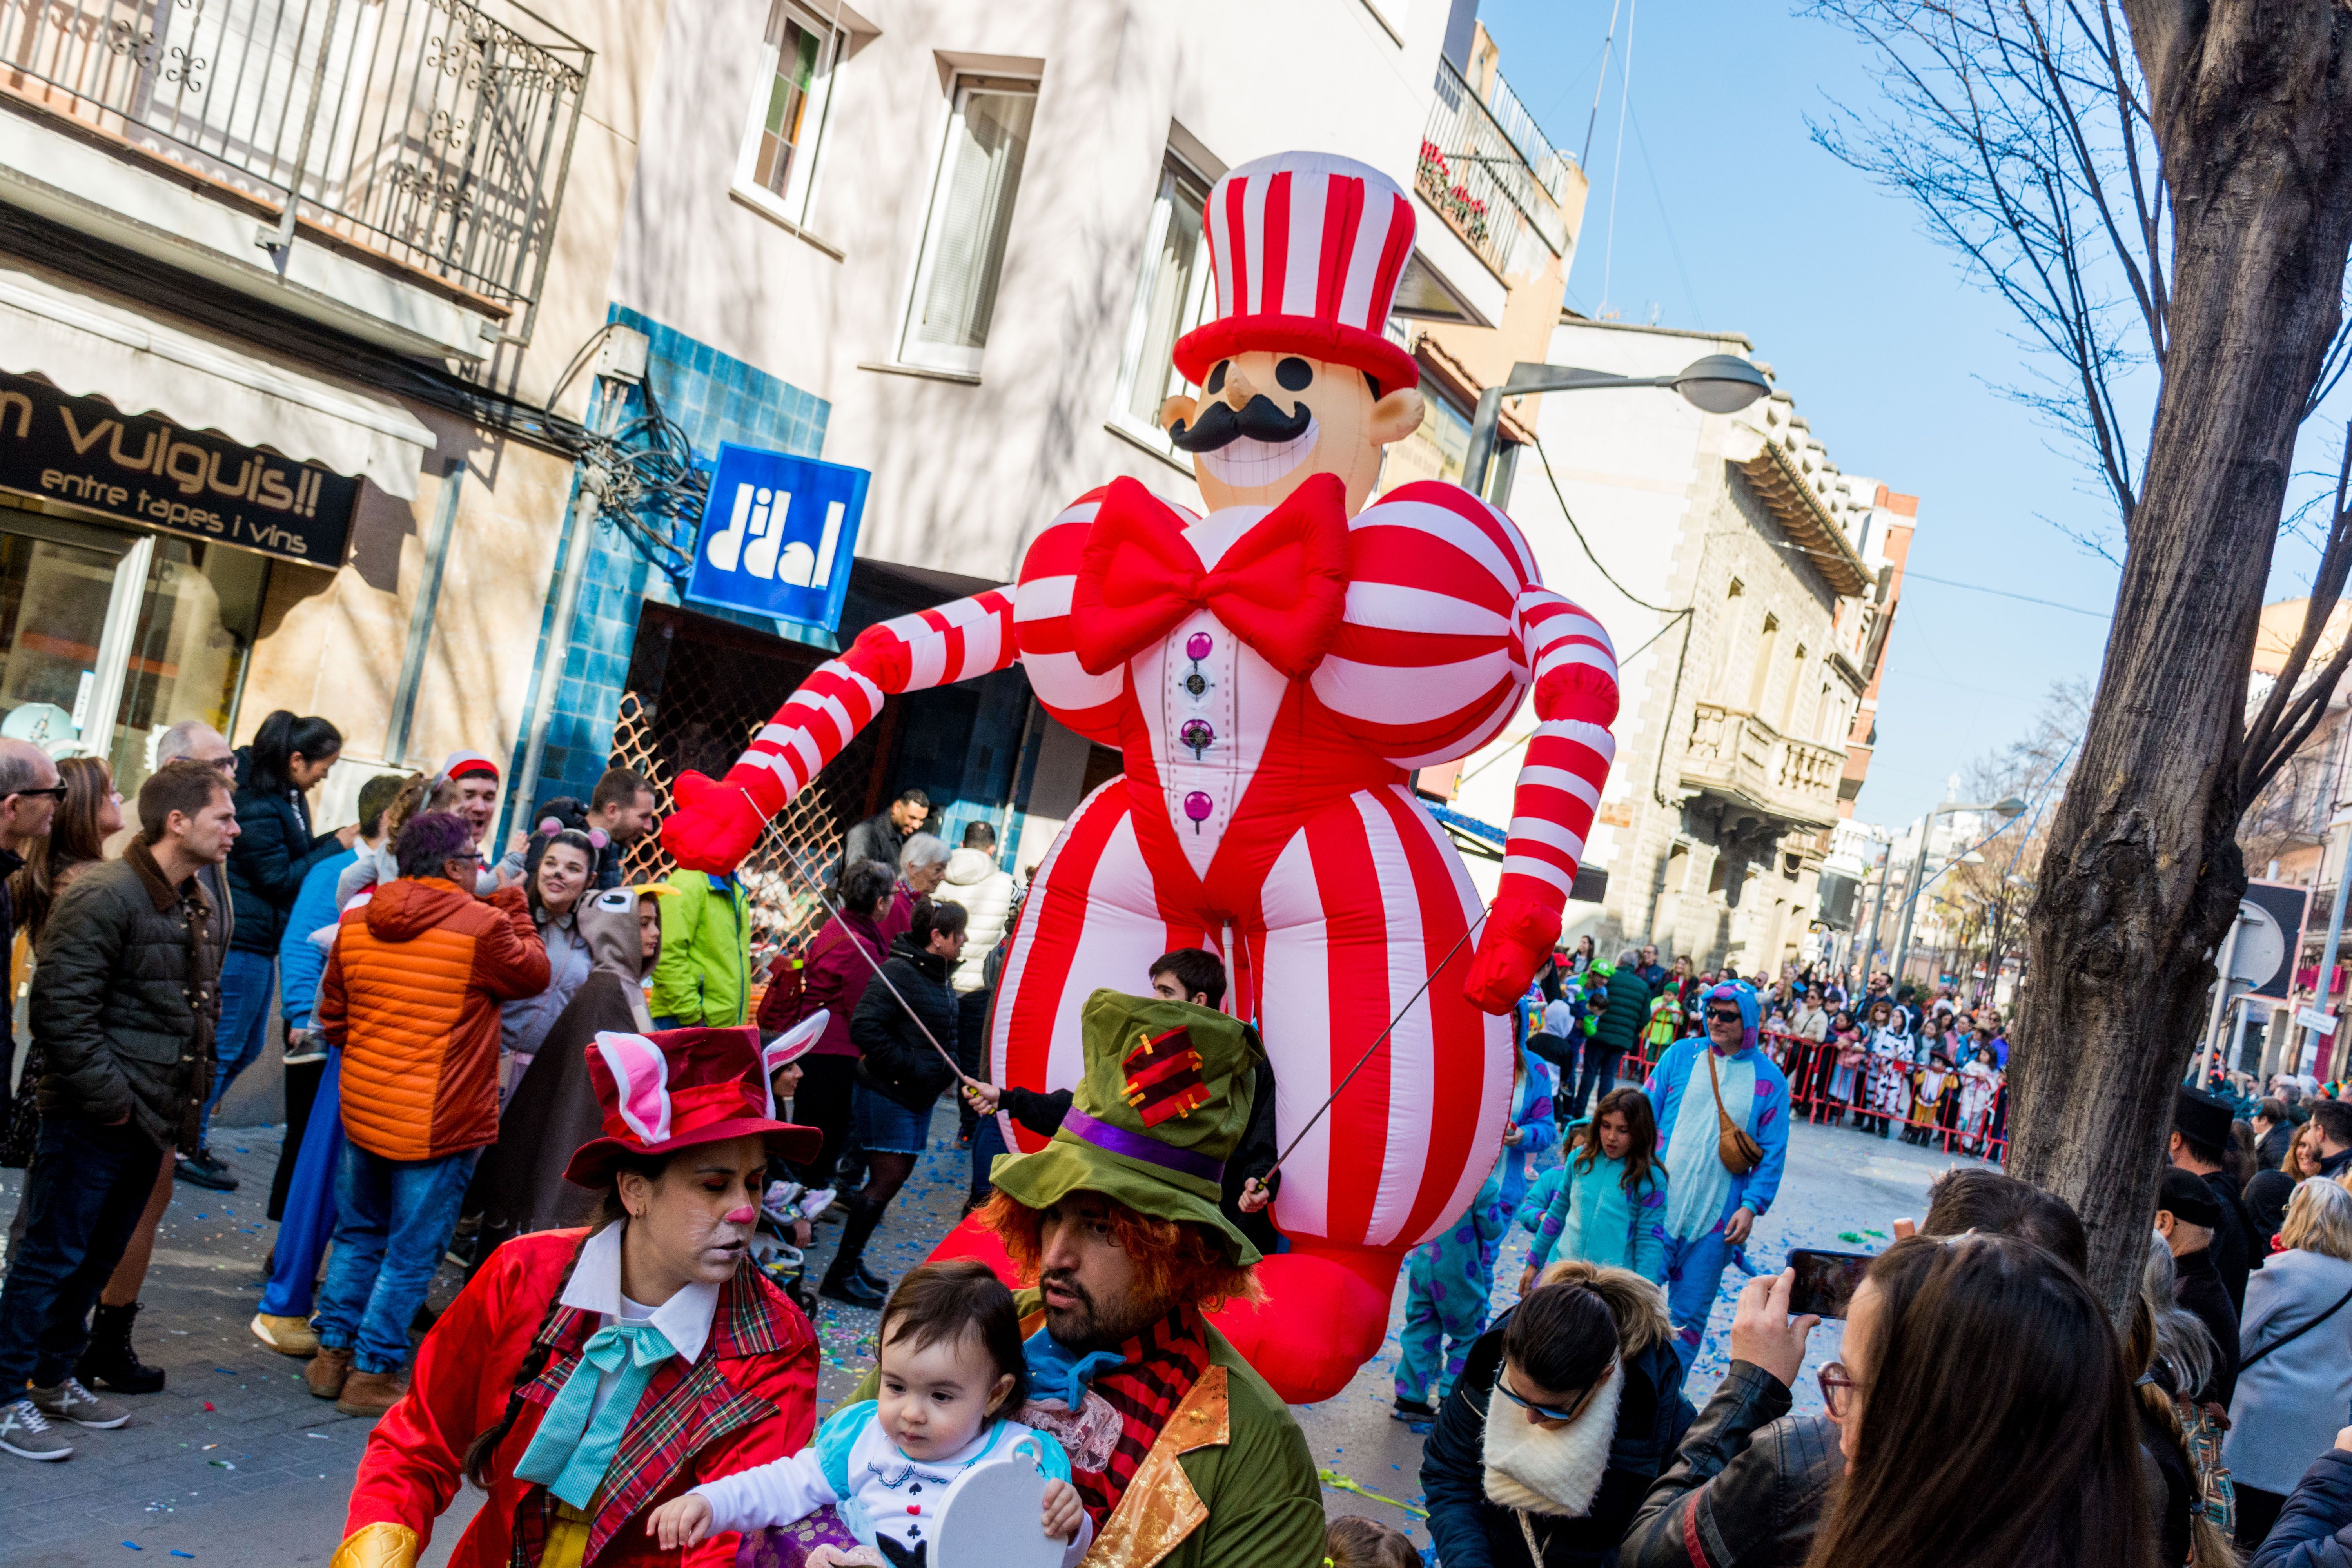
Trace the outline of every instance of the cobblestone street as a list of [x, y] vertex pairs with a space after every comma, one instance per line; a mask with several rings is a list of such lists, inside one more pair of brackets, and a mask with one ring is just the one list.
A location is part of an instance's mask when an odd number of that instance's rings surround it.
[[[137, 1555], [226, 1566], [325, 1563], [340, 1536], [350, 1483], [372, 1423], [342, 1416], [302, 1389], [299, 1363], [269, 1352], [247, 1332], [274, 1228], [260, 1217], [279, 1144], [278, 1129], [252, 1127], [215, 1141], [243, 1184], [226, 1195], [182, 1184], [162, 1228], [137, 1334], [142, 1353], [171, 1374], [165, 1393], [131, 1400], [133, 1423], [115, 1432], [73, 1432], [77, 1454], [63, 1464], [0, 1463], [0, 1564], [125, 1565]], [[1754, 1251], [1759, 1266], [1777, 1265], [1791, 1246], [1873, 1250], [1883, 1245], [1892, 1217], [1921, 1212], [1927, 1183], [1954, 1159], [1842, 1130], [1799, 1126], [1779, 1205], [1758, 1225]], [[1389, 1519], [1427, 1546], [1427, 1531], [1403, 1504], [1418, 1506], [1421, 1436], [1390, 1417], [1395, 1339], [1338, 1398], [1297, 1412], [1327, 1481], [1329, 1508]], [[968, 1155], [953, 1148], [954, 1113], [943, 1108], [933, 1121], [933, 1148], [900, 1194], [868, 1255], [891, 1277], [917, 1262], [953, 1223], [964, 1191]], [[829, 1410], [862, 1374], [870, 1356], [876, 1314], [821, 1301], [817, 1327], [824, 1355], [819, 1407]], [[1720, 1376], [1736, 1278], [1731, 1276], [1688, 1388], [1699, 1404]], [[427, 1565], [444, 1563], [479, 1495], [466, 1488], [440, 1523]], [[1833, 1325], [1816, 1334], [1798, 1395], [1801, 1409], [1819, 1404], [1811, 1370], [1837, 1352]], [[1528, 1237], [1514, 1228], [1497, 1270], [1497, 1307], [1510, 1302]], [[810, 1262], [813, 1278], [829, 1256], [839, 1229], [821, 1224]], [[23, 1173], [0, 1175], [0, 1214], [13, 1214]], [[441, 1306], [456, 1289], [457, 1270], [445, 1266], [433, 1300]], [[1391, 1321], [1402, 1321], [1402, 1285]]]

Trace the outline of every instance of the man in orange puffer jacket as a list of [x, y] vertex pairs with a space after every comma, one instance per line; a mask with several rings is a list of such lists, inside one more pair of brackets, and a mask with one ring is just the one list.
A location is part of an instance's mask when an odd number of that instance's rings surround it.
[[477, 1158], [498, 1137], [498, 1063], [501, 1002], [536, 994], [550, 983], [550, 964], [520, 887], [505, 887], [481, 900], [472, 892], [480, 866], [470, 824], [450, 813], [423, 813], [403, 826], [395, 850], [400, 876], [344, 912], [324, 975], [313, 1024], [341, 1056], [341, 1109], [347, 1142], [336, 1176], [333, 1250], [315, 1320], [320, 1348], [304, 1373], [309, 1391], [352, 1415], [380, 1415], [404, 1391], [410, 1326], [452, 1235]]

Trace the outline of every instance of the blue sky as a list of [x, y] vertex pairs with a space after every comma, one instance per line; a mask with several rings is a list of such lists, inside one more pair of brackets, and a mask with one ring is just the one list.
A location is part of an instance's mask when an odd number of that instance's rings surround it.
[[[2024, 733], [2053, 681], [2097, 675], [2117, 573], [2062, 530], [2114, 536], [2114, 509], [2089, 466], [1993, 386], [2022, 379], [2009, 308], [1966, 279], [1954, 255], [1926, 238], [1909, 205], [1814, 146], [1806, 120], [1877, 105], [1872, 58], [1842, 32], [1789, 10], [1784, 0], [1632, 0], [1631, 81], [1622, 160], [1617, 132], [1629, 37], [1622, 14], [1590, 152], [1591, 192], [1567, 299], [1580, 311], [1746, 333], [1841, 468], [1922, 498], [1909, 563], [1916, 574], [2019, 593], [2097, 612], [2082, 616], [1909, 577], [1882, 689], [1878, 750], [1856, 816], [1899, 826], [1943, 798], [1947, 775]], [[1612, 0], [1482, 0], [1479, 16], [1502, 49], [1502, 71], [1556, 143], [1572, 154], [1583, 147]], [[2306, 426], [2298, 468], [2334, 467], [2344, 412]], [[2282, 542], [2271, 597], [2301, 594], [2315, 552], [2293, 540]]]

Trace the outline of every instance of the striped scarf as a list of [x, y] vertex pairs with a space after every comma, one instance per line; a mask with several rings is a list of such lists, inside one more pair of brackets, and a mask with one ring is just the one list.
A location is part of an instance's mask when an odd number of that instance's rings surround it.
[[1074, 1469], [1072, 1479], [1098, 1533], [1166, 1424], [1208, 1365], [1206, 1321], [1193, 1306], [1183, 1304], [1118, 1347], [1123, 1364], [1094, 1378], [1090, 1385], [1120, 1416], [1122, 1433], [1105, 1470]]

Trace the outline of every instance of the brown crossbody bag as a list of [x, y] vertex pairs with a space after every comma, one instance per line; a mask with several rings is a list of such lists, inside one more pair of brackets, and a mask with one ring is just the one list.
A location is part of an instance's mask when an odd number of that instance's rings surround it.
[[1726, 1111], [1721, 1100], [1719, 1073], [1713, 1047], [1707, 1046], [1702, 1048], [1708, 1066], [1719, 1125], [1718, 1157], [1725, 1168], [1735, 1175], [1744, 1175], [1753, 1171], [1762, 1161], [1765, 1153], [1758, 1142], [1743, 1129], [1734, 1123]]

